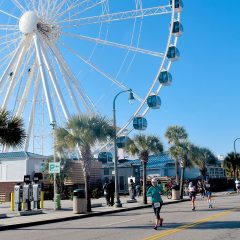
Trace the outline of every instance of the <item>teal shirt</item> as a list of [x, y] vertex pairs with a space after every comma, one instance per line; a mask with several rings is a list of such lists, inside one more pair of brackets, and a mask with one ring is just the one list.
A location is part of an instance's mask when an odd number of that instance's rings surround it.
[[152, 203], [154, 203], [158, 202], [163, 203], [163, 201], [161, 197], [160, 193], [163, 192], [163, 188], [162, 185], [157, 185], [156, 187], [152, 186], [148, 189], [147, 194], [147, 196], [151, 196], [152, 198]]

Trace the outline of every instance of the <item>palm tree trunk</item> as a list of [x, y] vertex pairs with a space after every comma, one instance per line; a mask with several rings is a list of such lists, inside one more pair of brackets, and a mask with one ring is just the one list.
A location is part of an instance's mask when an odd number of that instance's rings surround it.
[[176, 184], [179, 185], [179, 180], [178, 167], [178, 160], [175, 160], [175, 164], [176, 178]]
[[145, 161], [143, 161], [143, 204], [147, 204], [146, 187], [146, 168], [147, 162]]
[[180, 198], [183, 199], [183, 184], [185, 171], [185, 167], [182, 167], [181, 169], [181, 173], [180, 188]]
[[91, 212], [91, 201], [90, 184], [90, 179], [91, 161], [91, 151], [89, 146], [84, 146], [86, 147], [81, 148], [82, 160], [82, 165], [84, 177], [85, 189], [85, 193], [87, 205], [87, 212]]

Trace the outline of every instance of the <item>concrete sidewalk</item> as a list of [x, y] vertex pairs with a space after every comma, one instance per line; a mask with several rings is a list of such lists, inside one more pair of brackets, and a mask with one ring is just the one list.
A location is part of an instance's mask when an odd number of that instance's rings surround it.
[[[63, 221], [74, 220], [82, 218], [91, 217], [113, 213], [118, 212], [127, 211], [144, 208], [151, 207], [150, 201], [151, 202], [150, 198], [148, 198], [148, 204], [142, 204], [142, 197], [137, 198], [137, 202], [133, 203], [128, 203], [127, 200], [129, 200], [129, 196], [121, 196], [122, 207], [120, 208], [106, 206], [105, 198], [92, 199], [92, 213], [76, 214], [73, 213], [73, 202], [70, 200], [62, 200], [61, 205], [62, 209], [55, 211], [53, 209], [54, 206], [52, 201], [44, 201], [44, 208], [42, 214], [26, 216], [19, 216], [18, 212], [10, 212], [10, 202], [0, 204], [0, 215], [4, 214], [8, 217], [0, 219], [0, 231], [11, 229], [24, 227], [44, 224], [58, 222]], [[186, 195], [183, 200], [177, 200], [167, 199], [166, 196], [162, 196], [165, 205], [170, 204], [174, 204], [185, 201], [189, 201], [189, 199]], [[226, 196], [230, 192], [223, 192], [219, 193], [214, 193], [213, 196], [217, 197]]]

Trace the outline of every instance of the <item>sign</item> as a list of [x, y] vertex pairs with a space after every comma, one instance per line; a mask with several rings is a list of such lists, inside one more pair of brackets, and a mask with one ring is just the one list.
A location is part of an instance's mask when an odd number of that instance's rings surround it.
[[115, 175], [115, 171], [112, 171], [112, 175]]
[[60, 173], [60, 162], [55, 162], [57, 163], [51, 162], [49, 164], [49, 173]]

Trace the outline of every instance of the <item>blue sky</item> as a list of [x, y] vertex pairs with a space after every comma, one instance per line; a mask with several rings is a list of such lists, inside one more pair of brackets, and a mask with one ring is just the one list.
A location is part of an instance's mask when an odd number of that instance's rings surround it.
[[[179, 125], [184, 127], [189, 135], [189, 140], [198, 146], [210, 148], [216, 155], [222, 154], [224, 155], [233, 150], [233, 140], [240, 136], [239, 125], [240, 121], [239, 104], [240, 100], [239, 87], [240, 49], [238, 45], [240, 39], [238, 11], [240, 7], [240, 1], [214, 0], [184, 0], [184, 8], [180, 18], [184, 28], [184, 34], [180, 37], [177, 45], [181, 55], [180, 59], [172, 64], [170, 71], [173, 77], [173, 82], [171, 86], [163, 88], [160, 93], [162, 104], [161, 109], [149, 111], [146, 117], [148, 121], [148, 127], [145, 133], [150, 134], [157, 134], [163, 141], [166, 151], [169, 147], [163, 134], [170, 125]], [[159, 52], [163, 52], [165, 48], [169, 29], [169, 14], [153, 17], [145, 17], [142, 22], [138, 19], [134, 26], [134, 21], [117, 21], [110, 24], [104, 23], [99, 32], [99, 25], [90, 25], [61, 30], [66, 33], [59, 40], [90, 61], [107, 74], [133, 89], [140, 97], [144, 97], [157, 73], [160, 63], [160, 59], [140, 54], [128, 53], [120, 49], [115, 48], [77, 39], [66, 34], [72, 33], [129, 45], [132, 39], [133, 46], [137, 46], [138, 36], [140, 36], [139, 47]], [[121, 90], [117, 87], [70, 51], [60, 43], [58, 43], [64, 57], [86, 92], [90, 96], [100, 113], [112, 120], [112, 102], [115, 95]], [[117, 123], [120, 127], [125, 123], [138, 106], [139, 102], [129, 105], [127, 101], [127, 95], [119, 96], [116, 103], [117, 113]], [[128, 11], [134, 8], [134, 0], [123, 1], [109, 0], [110, 12]], [[70, 111], [73, 109], [65, 87], [63, 86], [59, 69], [50, 51], [48, 53], [61, 85], [64, 97]], [[0, 9], [16, 16], [21, 17], [19, 9], [12, 6], [12, 2], [5, 1], [0, 4]], [[142, 0], [143, 7], [157, 6], [161, 4], [166, 5], [169, 0]], [[18, 24], [17, 20], [0, 13], [0, 24]], [[93, 16], [101, 13], [101, 8], [95, 8], [91, 11], [87, 11], [82, 17]], [[60, 110], [57, 123], [64, 122]], [[44, 113], [45, 121], [50, 127], [48, 115]], [[5, 54], [12, 50], [7, 49], [0, 53], [0, 57]], [[0, 66], [0, 73], [5, 69], [6, 63]], [[20, 89], [24, 89], [25, 84], [23, 80]], [[6, 34], [6, 31], [0, 31], [0, 36]], [[237, 142], [237, 148], [240, 152], [240, 142]], [[11, 99], [14, 106], [14, 93]], [[49, 142], [47, 149], [51, 151]], [[4, 96], [0, 96], [1, 102]], [[138, 132], [132, 131], [132, 135]], [[26, 112], [25, 117], [30, 115]]]
[[[238, 12], [240, 5], [240, 1], [214, 0], [206, 0], [196, 1], [184, 0], [185, 7], [182, 16], [182, 21], [184, 28], [184, 34], [179, 41], [178, 46], [181, 52], [181, 57], [179, 61], [173, 65], [172, 70], [174, 74], [174, 81], [172, 86], [166, 92], [162, 98], [164, 102], [161, 109], [161, 120], [163, 125], [163, 129], [169, 125], [175, 124], [184, 126], [189, 134], [189, 139], [194, 143], [200, 146], [208, 147], [216, 154], [225, 154], [233, 150], [233, 140], [240, 136], [239, 126], [240, 120], [239, 108], [240, 96], [239, 92], [240, 86], [239, 71], [240, 63], [239, 56], [240, 52], [239, 43], [240, 37]], [[240, 143], [236, 141], [236, 148], [240, 150]]]

